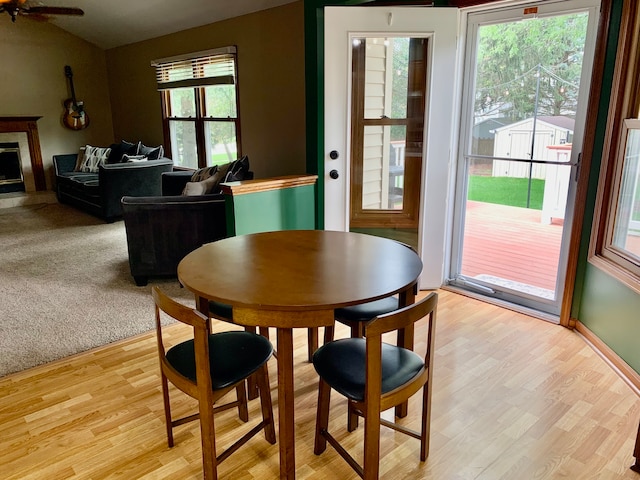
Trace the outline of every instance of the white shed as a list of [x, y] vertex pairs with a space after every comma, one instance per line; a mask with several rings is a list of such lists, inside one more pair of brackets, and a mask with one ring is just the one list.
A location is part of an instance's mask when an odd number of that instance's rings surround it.
[[[533, 155], [533, 160], [542, 160], [557, 161], [556, 154], [547, 148], [552, 145], [559, 145], [571, 143], [575, 124], [575, 120], [564, 116], [539, 116], [535, 121], [535, 139]], [[495, 129], [494, 148], [494, 157], [501, 158], [514, 158], [527, 160], [531, 158], [534, 118], [530, 118]], [[505, 160], [495, 160], [493, 164], [492, 175], [527, 178], [529, 174], [530, 164]], [[546, 165], [533, 164], [532, 171], [532, 177], [542, 179], [546, 177]]]

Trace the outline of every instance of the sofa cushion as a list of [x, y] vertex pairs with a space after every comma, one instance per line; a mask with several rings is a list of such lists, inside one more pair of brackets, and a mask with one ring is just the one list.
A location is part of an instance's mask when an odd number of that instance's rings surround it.
[[164, 156], [164, 150], [162, 145], [155, 147], [148, 147], [144, 145], [141, 141], [140, 143], [137, 154], [146, 156], [150, 160], [156, 160]]
[[111, 151], [111, 148], [94, 147], [90, 145], [86, 145], [85, 147], [83, 160], [80, 166], [80, 172], [89, 172], [93, 173], [98, 172], [100, 165], [105, 163]]
[[122, 140], [119, 144], [115, 143], [110, 146], [112, 152], [110, 153], [106, 163], [110, 164], [119, 163], [121, 162], [125, 154], [130, 155], [137, 155], [140, 143], [133, 143]]
[[[226, 176], [231, 164], [232, 163], [210, 167], [197, 171], [192, 178], [190, 182], [187, 182], [183, 191], [183, 195], [203, 195], [213, 193], [218, 193], [220, 183]], [[194, 181], [194, 179], [203, 179]]]

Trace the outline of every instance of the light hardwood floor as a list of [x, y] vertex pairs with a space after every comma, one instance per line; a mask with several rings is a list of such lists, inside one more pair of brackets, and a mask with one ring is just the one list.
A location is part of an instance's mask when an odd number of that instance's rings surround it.
[[[439, 303], [434, 376], [431, 451], [427, 462], [419, 463], [419, 442], [383, 428], [381, 450], [381, 477], [387, 479], [618, 479], [640, 479], [640, 475], [629, 470], [640, 414], [640, 399], [576, 333], [555, 325], [442, 290]], [[0, 477], [6, 479], [102, 479], [107, 478], [194, 479], [202, 476], [198, 426], [194, 423], [177, 428], [174, 449], [166, 445], [154, 333], [150, 333], [0, 379]], [[318, 377], [306, 358], [306, 331], [298, 330], [295, 337], [297, 476], [301, 479], [348, 479], [357, 477], [330, 447], [319, 457], [312, 452]], [[258, 436], [220, 465], [221, 478], [240, 479], [278, 478], [278, 448]], [[333, 393], [330, 428], [356, 452], [361, 452], [362, 430], [347, 434], [345, 400]], [[216, 417], [219, 448], [251, 426], [240, 423], [232, 410]], [[196, 405], [175, 389], [172, 396], [175, 413], [183, 413]], [[276, 366], [274, 359], [270, 363], [272, 395], [277, 409]], [[185, 330], [178, 324], [168, 328], [176, 342], [184, 338]], [[413, 424], [419, 417], [416, 403], [411, 403], [407, 424]], [[250, 402], [250, 420], [259, 418], [259, 401]], [[346, 336], [346, 330], [339, 327], [336, 336]], [[219, 323], [216, 328], [228, 329], [230, 325]], [[419, 322], [416, 339], [422, 338]], [[416, 342], [416, 350], [421, 351], [423, 344]], [[153, 315], [150, 297], [149, 316]]]

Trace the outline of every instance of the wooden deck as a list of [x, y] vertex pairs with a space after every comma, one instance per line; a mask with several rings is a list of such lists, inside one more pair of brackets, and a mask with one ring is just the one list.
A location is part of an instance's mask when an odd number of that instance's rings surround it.
[[462, 274], [473, 278], [479, 275], [488, 275], [551, 291], [555, 290], [563, 227], [562, 220], [553, 220], [552, 225], [540, 223], [541, 211], [523, 208], [478, 202], [468, 201], [465, 225], [465, 239], [463, 249]]

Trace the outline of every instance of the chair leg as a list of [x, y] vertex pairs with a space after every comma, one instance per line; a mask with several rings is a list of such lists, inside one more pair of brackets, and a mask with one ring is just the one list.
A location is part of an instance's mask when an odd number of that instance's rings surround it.
[[169, 449], [174, 446], [174, 441], [172, 431], [172, 423], [170, 402], [168, 388], [168, 382], [166, 376], [161, 372], [161, 383], [163, 396], [165, 419], [165, 423], [167, 435], [168, 445]]
[[421, 431], [421, 435], [420, 442], [421, 440], [420, 459], [422, 461], [426, 461], [429, 454], [430, 440], [430, 416], [431, 404], [430, 386], [428, 383], [423, 386], [423, 401], [422, 410]]
[[271, 396], [268, 374], [268, 368], [266, 363], [255, 375], [259, 390], [261, 401], [261, 407], [263, 420], [265, 423], [264, 431], [266, 440], [272, 444], [276, 444], [276, 439], [274, 423], [274, 419]]
[[367, 406], [367, 411], [365, 412], [364, 451], [364, 464], [363, 462], [364, 475], [363, 480], [378, 480], [379, 476], [379, 462], [380, 440], [380, 411], [376, 412], [374, 409]]
[[308, 328], [308, 361], [312, 363], [313, 354], [318, 348], [318, 327]]
[[324, 344], [326, 344], [332, 341], [333, 341], [334, 337], [335, 327], [333, 326], [327, 326], [325, 327], [324, 328]]
[[209, 480], [217, 480], [217, 462], [215, 442], [215, 431], [213, 407], [213, 403], [205, 398], [201, 398], [199, 402], [199, 407], [202, 451], [204, 479]]
[[237, 400], [239, 402], [238, 407], [238, 414], [240, 419], [245, 422], [249, 420], [247, 399], [247, 395], [245, 386], [245, 382], [243, 381], [236, 386]]
[[[259, 394], [258, 390], [258, 386], [253, 376], [250, 376], [247, 380], [246, 385], [247, 383], [247, 396], [248, 400], [253, 400], [258, 398]], [[245, 326], [245, 331], [253, 333], [257, 332], [256, 331], [256, 327]], [[260, 333], [262, 336], [263, 334], [261, 326]], [[268, 338], [268, 333], [266, 337]]]
[[314, 454], [318, 455], [322, 453], [326, 450], [326, 445], [327, 441], [322, 432], [328, 430], [328, 417], [329, 413], [331, 389], [330, 385], [320, 378], [319, 383], [317, 409], [315, 436]]
[[347, 431], [351, 432], [355, 431], [358, 427], [359, 423], [359, 419], [358, 415], [354, 412], [354, 403], [349, 399], [347, 403], [348, 408], [347, 415], [348, 416], [347, 421]]

